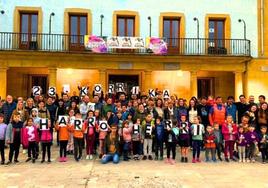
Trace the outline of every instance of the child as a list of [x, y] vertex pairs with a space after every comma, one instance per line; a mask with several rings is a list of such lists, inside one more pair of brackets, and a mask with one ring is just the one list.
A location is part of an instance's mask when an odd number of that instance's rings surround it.
[[28, 148], [28, 157], [26, 161], [26, 162], [30, 162], [28, 161], [32, 160], [32, 163], [35, 163], [36, 157], [36, 144], [38, 143], [39, 139], [38, 131], [36, 126], [35, 126], [33, 122], [33, 118], [28, 118], [26, 124], [27, 125], [23, 128], [22, 129], [22, 145], [26, 148]]
[[259, 149], [260, 149], [262, 157], [262, 163], [266, 163], [266, 161], [268, 158], [268, 141], [267, 143], [268, 138], [267, 131], [267, 127], [265, 126], [261, 126], [260, 131], [261, 132], [260, 135]]
[[4, 114], [0, 114], [0, 144], [1, 160], [1, 165], [4, 165], [5, 163], [5, 139], [7, 126], [4, 122]]
[[13, 115], [11, 123], [7, 126], [6, 133], [6, 143], [10, 145], [9, 156], [9, 161], [7, 162], [7, 166], [8, 165], [12, 163], [13, 156], [15, 152], [14, 161], [16, 163], [18, 163], [19, 152], [21, 141], [21, 130], [23, 126], [23, 122], [21, 122], [20, 114], [18, 113], [13, 114]]
[[201, 162], [200, 158], [200, 154], [203, 138], [203, 134], [205, 133], [204, 126], [203, 124], [200, 124], [200, 117], [194, 117], [193, 120], [193, 124], [191, 126], [192, 143], [193, 147], [193, 156], [192, 163]]
[[[82, 154], [84, 138], [83, 135], [84, 137], [83, 133], [85, 132], [85, 126], [82, 126], [81, 129], [76, 129], [73, 124], [71, 129], [73, 133], [74, 147], [74, 158], [78, 163], [82, 158]], [[76, 119], [82, 119], [82, 115], [79, 113], [78, 112], [75, 116]], [[76, 121], [75, 119], [74, 121]]]
[[[86, 159], [88, 159], [92, 160], [93, 158], [93, 153], [95, 138], [95, 134], [96, 130], [95, 126], [96, 126], [95, 124], [94, 113], [91, 109], [88, 113], [88, 115], [87, 119], [84, 124], [86, 125], [83, 125], [87, 128], [85, 130], [86, 136], [85, 134], [86, 142], [86, 152], [87, 154]], [[94, 122], [90, 122], [90, 121], [94, 119]]]
[[179, 124], [180, 133], [179, 136], [179, 142], [181, 149], [181, 162], [183, 162], [187, 163], [188, 161], [188, 154], [190, 143], [190, 129], [188, 121], [186, 119], [186, 115], [184, 114], [182, 114], [181, 117]]
[[205, 140], [205, 148], [206, 162], [209, 162], [210, 161], [209, 157], [209, 153], [211, 153], [211, 158], [213, 162], [216, 162], [215, 152], [216, 148], [216, 137], [211, 126], [209, 124], [206, 129], [207, 132], [206, 132], [204, 140]]
[[[162, 119], [159, 115], [156, 119], [155, 136], [156, 143], [155, 154], [155, 160], [159, 160], [157, 159], [163, 160], [163, 151], [164, 135], [164, 125], [162, 121]], [[158, 158], [159, 154], [159, 149], [160, 151], [160, 158]]]
[[143, 160], [146, 160], [148, 156], [149, 161], [150, 160], [153, 160], [152, 155], [152, 134], [154, 127], [154, 122], [152, 118], [151, 114], [147, 114], [145, 119], [142, 124], [143, 140], [143, 154], [144, 152]]
[[140, 124], [140, 120], [139, 118], [135, 121], [137, 122], [133, 125], [132, 140], [132, 144], [133, 150], [134, 160], [139, 160], [139, 156], [141, 153], [140, 149], [141, 143], [141, 133], [142, 129]]
[[39, 126], [40, 131], [40, 135], [41, 135], [40, 139], [42, 147], [42, 158], [41, 163], [44, 163], [45, 161], [45, 157], [47, 152], [48, 159], [47, 162], [50, 163], [51, 161], [51, 152], [52, 138], [52, 134], [50, 130], [51, 125], [49, 120], [46, 122], [48, 123], [47, 127], [41, 127], [42, 126], [40, 122], [40, 127]]
[[247, 153], [246, 154], [246, 162], [252, 162], [254, 163], [255, 162], [255, 158], [254, 154], [255, 156], [256, 147], [258, 143], [258, 136], [256, 132], [255, 131], [255, 126], [251, 124], [249, 127], [249, 131], [245, 134], [247, 144], [246, 149]]
[[66, 158], [67, 152], [67, 146], [69, 138], [70, 127], [68, 123], [66, 122], [68, 124], [61, 123], [60, 125], [59, 122], [57, 122], [55, 126], [55, 130], [58, 132], [59, 136], [59, 140], [60, 152], [59, 150], [60, 155], [59, 162], [67, 162], [67, 156]]
[[244, 128], [243, 126], [239, 126], [238, 130], [237, 139], [238, 154], [239, 156], [239, 162], [245, 162], [246, 146], [246, 142]]
[[[37, 108], [33, 108], [31, 111], [31, 116], [33, 119], [33, 123], [36, 127], [39, 132], [39, 128], [40, 120], [42, 118], [38, 117], [38, 110]], [[38, 159], [39, 155], [39, 142], [36, 142], [36, 159]]]
[[[177, 137], [179, 132], [177, 128], [177, 121], [173, 121], [172, 123], [172, 127], [167, 126], [167, 158], [166, 163], [175, 164], [176, 152]], [[170, 151], [172, 151], [172, 159], [170, 159]]]
[[[68, 154], [72, 155], [73, 153], [74, 148], [73, 133], [71, 132], [69, 132], [69, 137], [67, 145], [67, 154]], [[70, 110], [68, 114], [69, 114], [69, 118], [68, 122], [69, 120], [68, 124], [70, 128], [73, 123], [74, 123], [75, 115], [74, 110]]]
[[216, 143], [216, 148], [217, 156], [220, 161], [222, 161], [221, 155], [223, 144], [223, 136], [221, 130], [219, 128], [219, 124], [216, 122], [215, 121], [213, 126], [214, 128], [214, 134], [216, 138], [215, 145]]
[[236, 138], [237, 132], [237, 128], [236, 124], [233, 123], [233, 119], [231, 115], [228, 115], [226, 121], [222, 126], [222, 131], [224, 138], [224, 142], [225, 144], [224, 149], [225, 161], [228, 162], [229, 162], [228, 155], [228, 151], [231, 160], [235, 161], [235, 159], [233, 157], [234, 146]]
[[130, 157], [129, 159], [128, 154], [130, 149], [131, 143], [131, 137], [132, 129], [133, 128], [129, 127], [129, 125], [128, 121], [124, 121], [123, 124], [123, 139], [124, 143], [123, 150], [123, 157], [124, 159], [122, 160], [127, 161], [129, 161]]

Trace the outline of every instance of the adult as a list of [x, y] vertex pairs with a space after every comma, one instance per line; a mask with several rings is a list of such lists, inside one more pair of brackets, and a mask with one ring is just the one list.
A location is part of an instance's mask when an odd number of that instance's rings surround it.
[[107, 112], [109, 111], [113, 111], [114, 105], [112, 103], [112, 98], [110, 97], [108, 97], [106, 101], [106, 103], [103, 107], [101, 115], [103, 116], [101, 117], [106, 117], [107, 116]]
[[145, 118], [146, 114], [145, 112], [144, 105], [143, 104], [139, 104], [138, 107], [138, 108], [135, 112], [134, 118], [133, 118], [135, 122], [137, 119], [140, 119], [141, 123]]
[[100, 99], [98, 95], [95, 95], [93, 98], [93, 103], [95, 103], [95, 111], [97, 109], [101, 112], [103, 107], [103, 103], [99, 101], [101, 100]]
[[1, 111], [2, 114], [3, 112], [4, 116], [4, 120], [5, 124], [7, 124], [11, 121], [10, 120], [13, 110], [17, 109], [16, 108], [16, 104], [13, 100], [13, 97], [11, 95], [7, 95], [6, 100], [6, 101], [3, 105]]
[[260, 128], [262, 126], [266, 126], [267, 128], [268, 118], [268, 112], [267, 108], [268, 106], [267, 102], [264, 102], [261, 106], [258, 112], [257, 119], [257, 126], [258, 124], [257, 128]]
[[53, 99], [52, 97], [49, 97], [47, 98], [46, 107], [49, 112], [51, 121], [51, 128], [55, 127], [54, 126], [54, 123], [56, 119], [56, 116], [57, 106], [54, 104]]
[[175, 108], [172, 100], [169, 100], [168, 103], [168, 107], [164, 109], [164, 119], [167, 120], [172, 120], [172, 122], [177, 121], [177, 116], [176, 112], [177, 112]]
[[232, 116], [234, 124], [235, 122], [236, 124], [237, 119], [236, 121], [236, 116], [237, 108], [235, 104], [234, 103], [234, 98], [233, 96], [229, 96], [227, 99], [226, 109], [227, 115], [228, 117], [228, 115]]
[[250, 95], [248, 100], [249, 106], [251, 106], [255, 104], [258, 104], [256, 103], [255, 102], [255, 97], [252, 95]]
[[189, 101], [189, 106], [187, 110], [187, 112], [189, 119], [189, 121], [192, 125], [194, 122], [194, 118], [197, 117], [198, 113], [197, 108], [196, 100], [192, 99]]
[[89, 96], [85, 95], [82, 99], [82, 103], [80, 103], [79, 108], [80, 112], [82, 116], [82, 119], [85, 119], [89, 110], [89, 106], [88, 104], [90, 101]]
[[157, 112], [159, 117], [163, 118], [163, 113], [164, 115], [163, 108], [163, 103], [162, 99], [158, 98], [156, 102], [156, 107], [155, 108]]
[[210, 108], [209, 117], [210, 125], [212, 126], [215, 124], [213, 123], [218, 123], [220, 127], [224, 124], [226, 115], [226, 109], [223, 104], [222, 99], [220, 96], [216, 97], [215, 103], [216, 102], [216, 104], [215, 104]]
[[65, 109], [66, 108], [70, 106], [70, 102], [69, 97], [67, 93], [63, 93], [62, 96], [62, 97], [64, 104]]
[[188, 117], [188, 112], [185, 104], [183, 99], [181, 98], [179, 98], [178, 101], [178, 105], [176, 111], [177, 120], [179, 123], [182, 115], [186, 116], [187, 119]]
[[80, 99], [78, 95], [77, 95], [76, 91], [73, 91], [73, 95], [71, 96], [70, 101], [75, 101], [77, 105], [78, 103], [79, 105]]
[[235, 103], [236, 107], [237, 107], [237, 111], [238, 123], [241, 123], [241, 119], [242, 117], [249, 108], [249, 104], [247, 104], [245, 95], [240, 95], [239, 98], [240, 101]]
[[258, 111], [256, 110], [258, 110], [258, 106], [257, 105], [253, 105], [248, 109], [250, 110], [246, 111], [244, 115], [245, 115], [249, 117], [249, 124], [252, 125], [256, 126], [257, 124], [257, 115]]
[[155, 106], [154, 100], [150, 98], [149, 97], [147, 104], [148, 104], [146, 110], [146, 114], [151, 114], [151, 115], [155, 120], [158, 116], [158, 112], [156, 110], [154, 104]]
[[29, 117], [29, 114], [27, 110], [26, 110], [22, 101], [19, 101], [16, 106], [16, 108], [17, 109], [13, 110], [11, 117], [12, 119], [13, 115], [18, 114], [20, 114], [20, 119], [21, 117], [20, 121], [24, 123]]
[[259, 101], [259, 106], [258, 104], [259, 108], [265, 101], [266, 103], [265, 99], [266, 101], [266, 97], [263, 95], [259, 95], [258, 99]]
[[26, 100], [26, 104], [25, 108], [28, 112], [28, 114], [31, 114], [31, 110], [34, 108], [35, 108], [34, 102], [33, 98], [29, 98]]
[[108, 163], [109, 161], [113, 161], [114, 165], [115, 164], [119, 163], [119, 156], [118, 151], [119, 147], [118, 138], [117, 126], [116, 125], [112, 125], [110, 131], [106, 137], [105, 141], [106, 145], [106, 153], [102, 156], [101, 163], [104, 164]]
[[208, 124], [209, 126], [209, 112], [210, 108], [208, 104], [207, 103], [207, 99], [206, 97], [202, 97], [199, 105], [197, 105], [198, 116], [202, 117], [201, 118], [202, 124], [206, 127]]

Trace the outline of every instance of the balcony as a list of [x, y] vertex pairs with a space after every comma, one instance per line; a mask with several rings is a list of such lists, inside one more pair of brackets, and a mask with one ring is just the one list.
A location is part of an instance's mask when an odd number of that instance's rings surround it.
[[[53, 52], [83, 53], [92, 53], [94, 52], [85, 49], [84, 44], [84, 36], [76, 35], [54, 34], [50, 34], [20, 33], [4, 32], [0, 32], [0, 51], [30, 51]], [[167, 41], [168, 51], [166, 55], [175, 56], [188, 56], [192, 55], [213, 56], [251, 56], [250, 40], [242, 39], [219, 39], [213, 40], [205, 38], [168, 38], [163, 40]], [[150, 50], [145, 48], [143, 49], [128, 50], [122, 49], [108, 49], [108, 52], [104, 54], [111, 54], [128, 53], [133, 54], [154, 55]]]

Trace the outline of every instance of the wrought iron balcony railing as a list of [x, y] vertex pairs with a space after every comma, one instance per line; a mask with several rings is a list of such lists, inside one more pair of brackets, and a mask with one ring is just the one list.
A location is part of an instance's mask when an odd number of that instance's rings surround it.
[[[86, 50], [84, 46], [84, 36], [80, 35], [52, 34], [21, 33], [4, 32], [0, 32], [0, 51], [7, 50], [27, 50], [34, 51], [57, 52], [92, 53], [94, 52]], [[166, 43], [167, 41], [168, 51], [167, 55], [203, 55], [226, 56], [251, 56], [251, 51], [250, 40], [242, 39], [218, 39], [196, 38], [165, 38]], [[118, 49], [108, 49], [108, 53], [118, 53], [151, 54], [151, 51], [147, 49], [124, 50]]]

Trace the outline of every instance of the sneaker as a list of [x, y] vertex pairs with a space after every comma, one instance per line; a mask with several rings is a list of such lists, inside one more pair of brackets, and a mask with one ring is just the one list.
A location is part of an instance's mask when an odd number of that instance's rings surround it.
[[150, 154], [148, 158], [149, 160], [153, 160], [152, 156]]
[[1, 161], [1, 165], [4, 165], [6, 163], [3, 161]]
[[161, 156], [159, 160], [162, 161], [163, 160], [163, 156]]
[[31, 159], [29, 156], [25, 162], [29, 162]]
[[241, 161], [243, 160], [239, 159], [239, 163], [243, 162]]
[[206, 159], [205, 162], [210, 162], [210, 160], [208, 159]]
[[46, 161], [43, 159], [42, 158], [41, 163], [44, 163]]
[[49, 158], [47, 162], [50, 163], [51, 163], [51, 160]]
[[129, 159], [128, 158], [124, 158], [123, 161], [129, 161]]
[[19, 163], [19, 162], [16, 158], [14, 161], [15, 163]]
[[143, 156], [142, 160], [147, 160], [147, 156]]
[[63, 157], [60, 157], [59, 160], [59, 162], [64, 162], [63, 159]]
[[211, 160], [215, 163], [217, 163], [217, 160], [215, 159]]
[[93, 160], [93, 156], [92, 153], [89, 157], [90, 160]]
[[194, 157], [192, 160], [192, 163], [196, 163], [196, 161]]
[[87, 155], [86, 158], [86, 160], [89, 160], [89, 155]]
[[225, 158], [226, 163], [227, 162], [230, 162], [228, 158]]
[[76, 160], [74, 161], [79, 162], [79, 159], [77, 158], [74, 159]]
[[64, 162], [67, 162], [67, 157], [62, 158], [64, 159]]
[[221, 161], [222, 161], [222, 158], [221, 157], [217, 158]]
[[174, 159], [171, 159], [170, 162], [171, 165], [174, 165], [176, 163]]
[[166, 158], [165, 163], [170, 163], [170, 159], [168, 158]]
[[8, 165], [9, 165], [13, 162], [9, 161], [5, 164]]
[[251, 162], [254, 163], [255, 163], [255, 159], [252, 159]]
[[201, 161], [198, 157], [196, 161], [196, 162], [200, 163]]
[[236, 162], [236, 159], [234, 158], [229, 158], [233, 161]]

